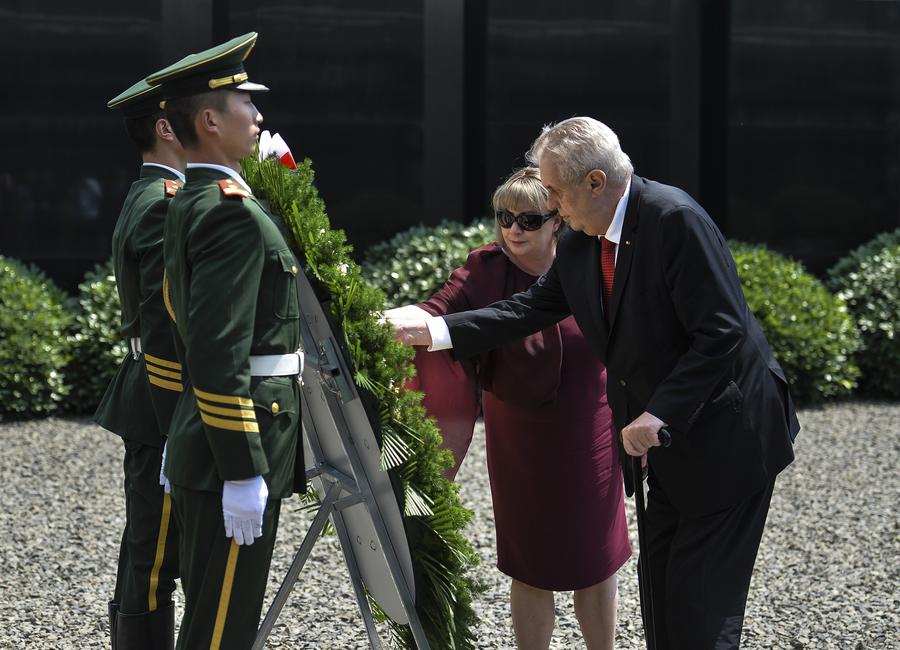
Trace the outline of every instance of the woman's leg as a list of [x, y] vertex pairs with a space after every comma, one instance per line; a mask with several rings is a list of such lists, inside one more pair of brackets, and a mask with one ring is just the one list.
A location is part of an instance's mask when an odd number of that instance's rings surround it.
[[555, 622], [554, 592], [535, 588], [514, 579], [512, 579], [510, 599], [513, 625], [518, 650], [548, 650]]
[[584, 589], [574, 591], [574, 603], [576, 616], [578, 620], [586, 646], [590, 650], [612, 650], [614, 646], [617, 607], [618, 601], [617, 578], [614, 573], [609, 579]]

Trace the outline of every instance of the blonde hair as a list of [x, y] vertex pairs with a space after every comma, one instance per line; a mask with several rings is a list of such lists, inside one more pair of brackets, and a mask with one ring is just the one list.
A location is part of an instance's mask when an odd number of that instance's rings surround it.
[[633, 166], [629, 157], [621, 148], [617, 135], [606, 125], [591, 117], [574, 117], [552, 125], [545, 126], [527, 154], [530, 163], [538, 165], [542, 156], [547, 153], [555, 155], [558, 160], [558, 171], [563, 180], [570, 184], [578, 183], [586, 174], [595, 169], [602, 170], [607, 176], [609, 182], [615, 185], [623, 185], [633, 173]]
[[[531, 166], [527, 166], [514, 171], [495, 191], [492, 198], [492, 205], [494, 212], [515, 207], [525, 207], [532, 208], [541, 213], [545, 213], [547, 209], [548, 192], [542, 183], [539, 168]], [[495, 218], [494, 223], [496, 241], [501, 247], [505, 247], [504, 240], [500, 227]]]

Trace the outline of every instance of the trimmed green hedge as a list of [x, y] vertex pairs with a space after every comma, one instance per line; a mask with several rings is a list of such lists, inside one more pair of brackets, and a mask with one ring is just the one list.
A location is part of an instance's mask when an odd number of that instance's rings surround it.
[[862, 337], [862, 346], [856, 356], [862, 372], [860, 386], [863, 391], [877, 396], [900, 397], [900, 229], [882, 234], [856, 249], [838, 262], [829, 272], [828, 284], [847, 304]]
[[848, 395], [855, 388], [860, 372], [853, 359], [860, 345], [859, 334], [843, 300], [829, 293], [824, 284], [807, 272], [801, 264], [759, 245], [729, 242], [744, 292], [751, 310], [760, 324], [776, 357], [785, 371], [795, 399], [812, 402]]
[[79, 296], [70, 303], [74, 317], [72, 329], [73, 357], [64, 372], [66, 382], [71, 388], [66, 404], [67, 409], [76, 412], [94, 412], [128, 349], [119, 332], [121, 317], [120, 303], [111, 259], [88, 272], [79, 287]]
[[492, 221], [475, 221], [468, 225], [444, 220], [436, 226], [417, 226], [399, 233], [387, 241], [375, 245], [367, 250], [362, 266], [363, 277], [369, 282], [377, 286], [387, 294], [386, 309], [418, 302], [427, 298], [443, 286], [452, 270], [463, 265], [470, 251], [493, 241], [495, 237]]
[[53, 413], [60, 405], [68, 393], [62, 370], [70, 357], [71, 343], [68, 331], [72, 318], [64, 306], [65, 294], [41, 271], [12, 259], [0, 256], [0, 372], [0, 417], [23, 417]]

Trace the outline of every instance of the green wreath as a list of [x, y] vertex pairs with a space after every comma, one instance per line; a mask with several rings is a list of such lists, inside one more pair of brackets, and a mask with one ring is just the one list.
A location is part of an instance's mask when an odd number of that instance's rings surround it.
[[[280, 216], [289, 231], [288, 239], [304, 268], [347, 351], [357, 387], [375, 398], [366, 405], [370, 421], [381, 440], [381, 464], [403, 486], [400, 506], [407, 529], [416, 580], [416, 608], [430, 646], [436, 650], [474, 650], [475, 613], [472, 607], [473, 596], [482, 589], [470, 575], [470, 569], [479, 561], [476, 553], [462, 533], [473, 514], [461, 505], [457, 485], [443, 478], [443, 471], [452, 464], [450, 451], [440, 449], [441, 437], [432, 419], [426, 418], [420, 394], [401, 387], [414, 373], [411, 351], [393, 340], [390, 327], [378, 322], [378, 316], [384, 309], [386, 294], [364, 282], [358, 265], [353, 261], [343, 232], [331, 229], [325, 207], [314, 186], [312, 164], [307, 158], [293, 172], [271, 159], [260, 161], [253, 156], [242, 161], [242, 173], [258, 199], [265, 201], [272, 212]], [[394, 642], [402, 649], [416, 648], [409, 627], [392, 622], [372, 603], [376, 618], [388, 623]]]

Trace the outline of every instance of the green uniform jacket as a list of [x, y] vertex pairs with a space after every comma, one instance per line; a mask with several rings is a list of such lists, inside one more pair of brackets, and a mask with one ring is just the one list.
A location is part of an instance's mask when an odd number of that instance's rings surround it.
[[176, 356], [171, 322], [163, 301], [163, 232], [168, 205], [180, 186], [177, 176], [168, 170], [154, 165], [144, 165], [138, 180], [132, 184], [114, 230], [113, 239], [113, 262], [122, 313], [121, 334], [125, 339], [140, 338], [144, 354], [135, 360], [129, 352], [109, 386], [93, 418], [99, 425], [127, 439], [160, 448], [164, 443], [177, 399], [181, 391], [180, 366]]
[[299, 433], [300, 419], [299, 385], [296, 377], [251, 377], [249, 356], [295, 353], [299, 347], [299, 296], [295, 281], [298, 265], [274, 219], [259, 202], [223, 171], [197, 167], [188, 169], [185, 186], [172, 201], [167, 215], [164, 247], [168, 297], [176, 324], [176, 347], [183, 366], [184, 388], [172, 419], [165, 473], [173, 484], [197, 490], [221, 491], [223, 480], [240, 480], [263, 474], [272, 498], [285, 498], [293, 492], [295, 464], [299, 475], [304, 471]]

